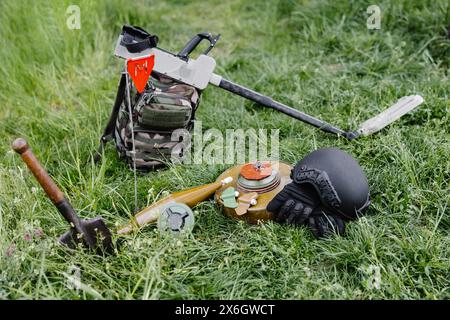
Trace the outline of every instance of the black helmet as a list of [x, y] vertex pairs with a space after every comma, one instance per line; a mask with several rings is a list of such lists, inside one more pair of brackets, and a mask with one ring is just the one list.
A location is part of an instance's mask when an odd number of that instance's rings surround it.
[[363, 214], [370, 204], [369, 193], [369, 188], [367, 179], [359, 164], [347, 153], [337, 148], [325, 148], [314, 151], [297, 163], [291, 173], [291, 179], [298, 184], [310, 184], [314, 187], [327, 211], [341, 215], [345, 219], [354, 219]]

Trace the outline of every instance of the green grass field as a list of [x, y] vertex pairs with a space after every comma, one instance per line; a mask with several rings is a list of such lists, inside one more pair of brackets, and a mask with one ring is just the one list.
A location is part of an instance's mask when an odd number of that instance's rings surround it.
[[[419, 1], [282, 1], [133, 1], [75, 1], [81, 10], [81, 30], [69, 30], [66, 25], [66, 9], [72, 1], [22, 1], [2, 0], [0, 6], [0, 299], [422, 299], [450, 299], [449, 137], [450, 41], [447, 37], [447, 27], [450, 23], [450, 6], [447, 0]], [[347, 236], [317, 241], [306, 228], [294, 228], [270, 222], [260, 226], [252, 226], [226, 218], [212, 200], [195, 207], [197, 222], [193, 234], [185, 240], [162, 237], [153, 225], [129, 238], [114, 256], [101, 257], [80, 251], [73, 252], [58, 245], [55, 240], [68, 227], [17, 155], [11, 151], [10, 144], [18, 135], [27, 138], [35, 152], [79, 212], [86, 217], [103, 216], [111, 226], [126, 221], [134, 208], [133, 173], [117, 157], [111, 143], [102, 164], [94, 165], [89, 159], [96, 147], [114, 100], [122, 62], [113, 56], [113, 48], [121, 27], [125, 23], [134, 24], [160, 36], [160, 47], [177, 52], [196, 32], [222, 33], [222, 38], [212, 53], [218, 63], [217, 72], [231, 80], [269, 95], [280, 101], [344, 128], [353, 128], [405, 95], [421, 94], [426, 102], [415, 111], [375, 135], [350, 142], [322, 132], [278, 113], [263, 108], [216, 88], [209, 88], [204, 92], [198, 117], [205, 128], [280, 128], [281, 160], [294, 163], [313, 150], [321, 147], [336, 146], [352, 154], [364, 168], [370, 182], [372, 202], [369, 215], [347, 225]], [[139, 207], [147, 206], [165, 193], [213, 181], [228, 166], [180, 165], [138, 177]], [[366, 8], [372, 4], [380, 5], [382, 16], [380, 30], [368, 30]], [[82, 285], [78, 290], [71, 289], [69, 277], [76, 267], [80, 271]]]

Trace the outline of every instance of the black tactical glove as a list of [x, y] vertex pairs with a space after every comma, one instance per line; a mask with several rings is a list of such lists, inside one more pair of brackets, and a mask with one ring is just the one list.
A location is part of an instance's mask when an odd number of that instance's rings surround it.
[[344, 235], [345, 231], [345, 221], [337, 215], [329, 214], [320, 213], [322, 214], [315, 214], [308, 219], [308, 226], [311, 230], [313, 234], [316, 238], [325, 238], [330, 236], [334, 234], [340, 235]]
[[326, 237], [335, 234], [343, 235], [345, 228], [345, 223], [350, 220], [355, 219], [364, 213], [370, 204], [369, 195], [369, 189], [367, 179], [358, 163], [348, 154], [338, 148], [327, 148], [314, 151], [296, 164], [291, 173], [292, 182], [286, 185], [280, 193], [276, 195], [268, 205], [267, 210], [273, 213], [276, 222], [308, 226], [316, 238]]
[[320, 203], [320, 199], [315, 189], [310, 185], [305, 184], [303, 185], [291, 182], [269, 203], [267, 210], [274, 213], [274, 221], [281, 223], [292, 224], [298, 226], [304, 225], [310, 228], [316, 238], [324, 238], [330, 236], [334, 233], [343, 235], [345, 231], [345, 222], [339, 216], [325, 212], [323, 207]]

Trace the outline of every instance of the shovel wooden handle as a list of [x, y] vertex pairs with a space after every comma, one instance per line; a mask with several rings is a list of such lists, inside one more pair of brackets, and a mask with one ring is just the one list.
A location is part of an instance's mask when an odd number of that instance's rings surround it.
[[33, 153], [26, 140], [22, 138], [17, 138], [12, 144], [13, 150], [20, 154], [23, 160], [47, 194], [48, 196], [54, 204], [58, 204], [62, 202], [64, 198], [64, 194], [57, 186], [49, 175], [40, 163]]

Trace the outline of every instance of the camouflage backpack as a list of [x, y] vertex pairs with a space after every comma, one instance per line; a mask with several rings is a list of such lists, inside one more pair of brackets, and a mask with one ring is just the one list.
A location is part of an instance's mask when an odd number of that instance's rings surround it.
[[133, 129], [136, 154], [136, 169], [145, 171], [151, 170], [165, 165], [171, 158], [172, 152], [179, 152], [178, 156], [182, 157], [185, 150], [174, 150], [180, 140], [172, 141], [172, 133], [177, 129], [186, 129], [190, 132], [192, 130], [195, 117], [195, 112], [199, 104], [200, 92], [195, 88], [157, 73], [153, 72], [147, 83], [146, 89], [140, 94], [132, 86], [131, 91], [132, 123], [131, 123], [127, 105], [125, 102], [126, 80], [124, 73], [121, 78], [117, 95], [111, 116], [102, 136], [99, 149], [95, 157], [95, 161], [99, 160], [105, 145], [109, 140], [114, 140], [120, 158], [124, 159], [130, 166], [134, 165], [132, 153], [133, 148], [132, 133]]

